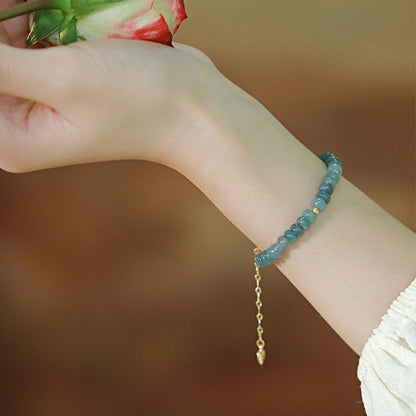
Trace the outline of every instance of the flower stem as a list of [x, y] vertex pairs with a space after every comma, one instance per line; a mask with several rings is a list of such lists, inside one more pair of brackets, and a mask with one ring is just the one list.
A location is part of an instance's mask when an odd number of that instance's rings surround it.
[[0, 11], [0, 22], [5, 20], [19, 16], [24, 14], [28, 14], [34, 11], [40, 10], [51, 9], [58, 9], [66, 12], [67, 8], [65, 7], [67, 2], [60, 0], [36, 0], [36, 1], [24, 3], [15, 7]]

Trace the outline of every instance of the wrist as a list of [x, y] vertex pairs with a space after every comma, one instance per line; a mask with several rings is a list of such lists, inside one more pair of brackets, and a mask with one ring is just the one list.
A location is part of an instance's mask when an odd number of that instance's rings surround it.
[[[192, 131], [193, 136], [187, 149], [183, 150], [173, 167], [186, 177], [250, 240], [263, 250], [274, 243], [280, 231], [284, 231], [303, 210], [309, 206], [326, 171], [324, 163], [298, 140], [260, 103], [228, 80], [214, 76], [212, 86], [196, 104], [199, 129]], [[325, 216], [332, 216], [334, 210], [340, 207], [335, 200]], [[315, 225], [314, 233], [319, 232], [326, 222], [321, 221]], [[303, 248], [309, 243], [307, 237], [302, 243]], [[344, 187], [344, 178], [341, 178], [340, 188]]]
[[[264, 195], [265, 188], [271, 187], [269, 195], [277, 195], [276, 206], [280, 206], [283, 199], [292, 200], [294, 204], [303, 202], [293, 198], [295, 191], [305, 203], [310, 202], [307, 192], [310, 187], [316, 185], [325, 173], [325, 166], [316, 156], [300, 142], [259, 102], [218, 72], [212, 75], [202, 94], [193, 94], [191, 125], [187, 131], [186, 147], [182, 148], [171, 167], [183, 174], [214, 202], [224, 213], [235, 212], [236, 201], [239, 200], [242, 210], [252, 207], [254, 211], [246, 215], [256, 215], [256, 206], [247, 202], [257, 195]], [[292, 204], [285, 205], [288, 215], [292, 215]], [[238, 221], [237, 226], [244, 232], [244, 226]], [[248, 232], [250, 238], [255, 237]]]

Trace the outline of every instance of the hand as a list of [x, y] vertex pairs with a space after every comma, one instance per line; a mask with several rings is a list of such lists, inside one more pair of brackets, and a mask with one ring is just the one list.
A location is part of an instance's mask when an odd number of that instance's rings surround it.
[[[33, 50], [10, 47], [12, 41], [0, 26], [0, 38], [9, 45], [0, 44], [0, 168], [13, 172], [22, 172], [74, 164], [98, 161], [124, 159], [143, 159], [167, 164], [188, 145], [193, 136], [190, 122], [198, 108], [198, 101], [216, 71], [211, 62], [203, 53], [189, 46], [177, 44], [173, 48], [155, 43], [115, 39], [111, 40], [80, 42], [64, 46]], [[20, 28], [14, 27], [15, 41], [19, 41]]]

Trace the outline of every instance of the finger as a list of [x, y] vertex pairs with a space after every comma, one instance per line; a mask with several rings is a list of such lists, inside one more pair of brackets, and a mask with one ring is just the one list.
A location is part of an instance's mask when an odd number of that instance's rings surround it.
[[11, 40], [11, 44], [16, 47], [23, 48], [27, 47], [25, 40], [29, 32], [29, 28], [28, 17], [25, 15], [21, 15], [23, 16], [16, 17], [12, 19], [4, 21], [3, 24], [7, 31]]
[[72, 66], [71, 58], [72, 56], [71, 49], [63, 46], [45, 49], [27, 49], [15, 48], [4, 44], [0, 44], [0, 93], [27, 99], [46, 104], [52, 105], [61, 97], [64, 92], [68, 91], [69, 83], [69, 77]]
[[[25, 40], [26, 37], [29, 32], [29, 24], [27, 15], [23, 15], [4, 21], [3, 24], [4, 27], [8, 33], [11, 40], [11, 45], [22, 48], [26, 47]], [[2, 10], [14, 7], [24, 3], [26, 0], [0, 0], [0, 10]]]
[[0, 22], [0, 43], [8, 45], [11, 45], [11, 41], [9, 36], [3, 25]]

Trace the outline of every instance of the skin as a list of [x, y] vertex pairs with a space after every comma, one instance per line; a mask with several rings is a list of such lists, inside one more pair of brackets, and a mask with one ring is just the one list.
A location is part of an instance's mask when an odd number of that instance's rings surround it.
[[[108, 160], [139, 159], [161, 163], [178, 171], [191, 181], [258, 247], [265, 250], [283, 232], [310, 203], [326, 169], [322, 162], [290, 133], [261, 104], [222, 75], [206, 55], [194, 48], [179, 43], [170, 48], [155, 43], [118, 40], [82, 42], [58, 48], [23, 50], [27, 27], [25, 17], [6, 22], [0, 34], [0, 168], [10, 172], [25, 172], [67, 165]], [[330, 206], [321, 214], [311, 229], [275, 264], [354, 351], [360, 355], [365, 343], [394, 299], [412, 282], [416, 274], [416, 235], [343, 177], [338, 184]], [[0, 8], [17, 3], [0, 0]]]

